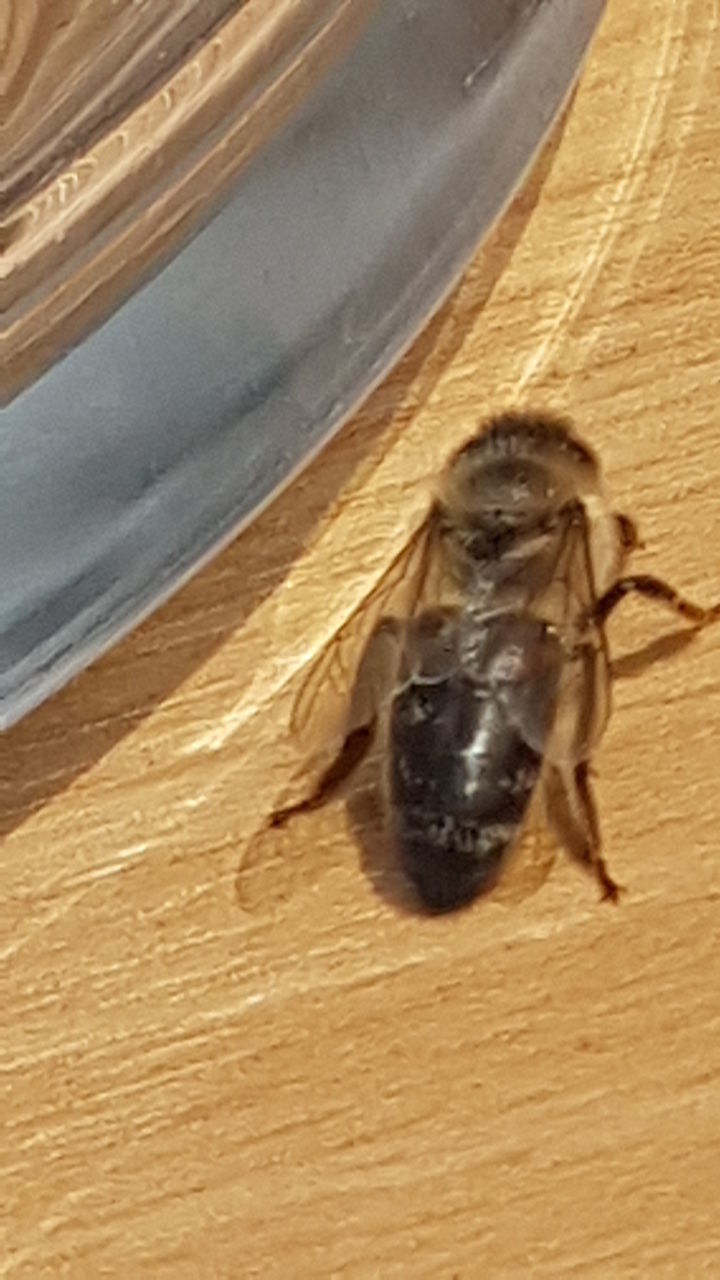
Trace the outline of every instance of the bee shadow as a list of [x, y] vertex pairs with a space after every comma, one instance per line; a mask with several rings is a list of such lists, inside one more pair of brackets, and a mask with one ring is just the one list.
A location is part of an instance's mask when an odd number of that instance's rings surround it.
[[[319, 891], [326, 876], [344, 867], [359, 871], [369, 882], [375, 895], [402, 915], [426, 918], [429, 914], [401, 863], [389, 827], [381, 777], [383, 765], [378, 751], [363, 763], [345, 793], [316, 809], [294, 816], [284, 826], [264, 826], [246, 846], [236, 875], [235, 894], [239, 908], [253, 915], [269, 915], [294, 899]], [[556, 860], [558, 841], [546, 823], [533, 811], [518, 833], [517, 845], [510, 851], [497, 882], [475, 901], [456, 909], [458, 913], [477, 906], [485, 900], [506, 906], [520, 903], [543, 887]]]
[[369, 881], [375, 894], [402, 914], [420, 916], [427, 914], [414, 887], [402, 867], [389, 831], [382, 788], [381, 774], [382, 762], [377, 751], [368, 760], [344, 800], [348, 831], [358, 856], [359, 868]]
[[697, 639], [697, 631], [693, 628], [686, 628], [661, 635], [636, 650], [621, 655], [612, 661], [611, 668], [613, 679], [637, 678], [645, 674], [655, 663], [668, 659], [681, 652]]

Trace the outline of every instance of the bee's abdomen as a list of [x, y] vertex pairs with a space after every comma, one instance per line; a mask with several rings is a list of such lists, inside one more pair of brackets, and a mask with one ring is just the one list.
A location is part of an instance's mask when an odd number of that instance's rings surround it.
[[490, 690], [456, 675], [433, 683], [409, 683], [395, 698], [391, 723], [390, 795], [397, 848], [403, 865], [427, 910], [449, 911], [468, 903], [495, 884], [503, 860], [519, 833], [541, 766], [541, 757], [520, 738]]

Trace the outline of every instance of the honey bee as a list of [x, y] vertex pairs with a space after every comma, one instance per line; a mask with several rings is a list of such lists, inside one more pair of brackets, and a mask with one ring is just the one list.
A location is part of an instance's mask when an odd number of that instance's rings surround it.
[[[546, 414], [507, 413], [493, 419], [452, 458], [426, 520], [367, 602], [366, 641], [354, 678], [337, 755], [306, 799], [275, 812], [270, 823], [284, 826], [293, 815], [326, 803], [379, 738], [383, 755], [385, 808], [393, 845], [424, 909], [436, 913], [457, 910], [493, 888], [521, 834], [534, 800], [542, 800], [543, 817], [571, 856], [596, 878], [603, 899], [615, 901], [621, 890], [605, 866], [589, 765], [610, 713], [611, 669], [605, 625], [610, 614], [627, 595], [637, 594], [663, 603], [696, 629], [720, 617], [720, 605], [705, 609], [688, 601], [662, 580], [646, 575], [623, 575], [625, 565], [638, 540], [633, 520], [607, 505], [598, 458], [565, 421]], [[356, 629], [353, 619], [312, 668], [298, 698], [294, 720], [301, 730], [347, 660], [343, 653]], [[403, 596], [401, 612], [384, 613], [389, 600]]]

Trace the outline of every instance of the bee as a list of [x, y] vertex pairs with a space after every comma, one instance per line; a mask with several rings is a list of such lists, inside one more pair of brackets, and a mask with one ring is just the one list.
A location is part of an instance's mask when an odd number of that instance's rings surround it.
[[[616, 901], [621, 890], [606, 867], [590, 779], [591, 761], [611, 713], [611, 668], [605, 624], [619, 602], [632, 593], [664, 604], [696, 629], [720, 618], [720, 606], [700, 608], [657, 577], [624, 574], [627, 560], [638, 543], [634, 521], [612, 509], [605, 496], [599, 459], [566, 421], [544, 413], [506, 413], [494, 418], [452, 457], [425, 521], [368, 601], [367, 640], [353, 680], [337, 754], [307, 798], [275, 812], [270, 824], [283, 827], [295, 814], [323, 805], [361, 762], [372, 742], [379, 739], [384, 763], [385, 810], [392, 841], [402, 867], [428, 913], [448, 912], [465, 906], [495, 886], [531, 812], [541, 801], [543, 816], [571, 857], [595, 877], [603, 899]], [[353, 627], [353, 619], [311, 670], [295, 707], [294, 724], [303, 729], [326, 688], [334, 686]], [[392, 597], [404, 599], [399, 612], [385, 612]]]

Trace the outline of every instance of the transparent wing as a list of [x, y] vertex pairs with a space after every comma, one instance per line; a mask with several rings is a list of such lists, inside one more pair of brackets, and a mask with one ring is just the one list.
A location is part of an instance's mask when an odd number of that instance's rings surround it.
[[377, 742], [376, 719], [385, 691], [392, 683], [403, 644], [404, 623], [387, 615], [394, 608], [401, 619], [410, 616], [427, 593], [438, 520], [433, 507], [374, 587], [303, 674], [291, 713], [290, 728], [300, 750], [300, 761], [268, 822], [275, 829], [294, 823], [295, 819], [325, 806], [343, 787]]
[[579, 502], [569, 507], [563, 515], [563, 521], [557, 537], [557, 550], [555, 560], [549, 571], [548, 578], [534, 602], [543, 604], [543, 616], [549, 616], [558, 628], [567, 631], [575, 630], [578, 619], [590, 616], [597, 599], [590, 542], [590, 528], [587, 513], [583, 504]]
[[404, 618], [412, 615], [426, 594], [437, 532], [437, 515], [434, 506], [411, 538], [392, 562], [379, 581], [325, 648], [311, 664], [303, 679], [291, 715], [290, 728], [307, 755], [330, 754], [345, 735], [350, 699], [360, 660], [382, 617], [391, 613]]
[[518, 838], [509, 856], [496, 886], [492, 892], [492, 900], [509, 904], [519, 902], [532, 895], [545, 883], [556, 860], [558, 842], [548, 824], [542, 786], [537, 784]]
[[551, 586], [550, 607], [542, 612], [554, 622], [568, 649], [559, 683], [554, 724], [545, 752], [546, 757], [556, 763], [577, 763], [588, 758], [604, 732], [610, 712], [610, 670], [608, 649], [604, 629], [593, 621], [593, 613], [597, 600], [590, 540], [590, 526], [584, 506], [578, 503], [569, 510], [561, 537]]

